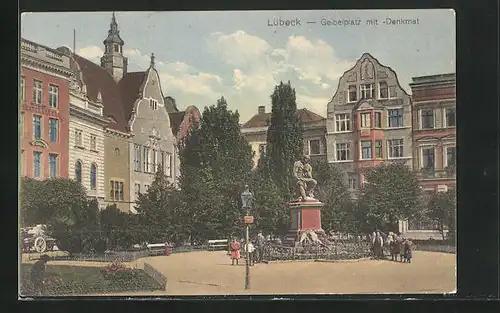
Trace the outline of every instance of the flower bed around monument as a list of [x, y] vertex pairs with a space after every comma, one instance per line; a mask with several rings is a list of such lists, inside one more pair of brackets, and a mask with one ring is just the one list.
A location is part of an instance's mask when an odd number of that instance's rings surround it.
[[317, 259], [338, 260], [349, 260], [365, 258], [371, 256], [370, 245], [368, 242], [362, 241], [336, 241], [325, 247], [318, 246], [294, 247], [290, 247], [278, 245], [269, 245], [266, 249], [264, 259], [268, 261], [300, 260], [313, 260]]

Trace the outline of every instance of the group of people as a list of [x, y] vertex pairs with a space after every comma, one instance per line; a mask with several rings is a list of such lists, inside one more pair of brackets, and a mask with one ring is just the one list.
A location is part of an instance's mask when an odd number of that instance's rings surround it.
[[402, 236], [398, 233], [388, 232], [390, 233], [386, 236], [379, 230], [377, 229], [373, 232], [371, 241], [372, 245], [373, 259], [385, 259], [384, 248], [388, 249], [390, 253], [392, 261], [397, 261], [407, 263], [411, 263], [412, 257], [412, 253], [413, 243], [408, 239]]
[[235, 237], [229, 245], [229, 252], [231, 259], [231, 266], [239, 265], [239, 260], [241, 257], [240, 251], [243, 247], [243, 251], [248, 254], [249, 265], [253, 266], [257, 263], [262, 262], [264, 253], [264, 247], [266, 239], [260, 231], [256, 238], [249, 240], [248, 244], [243, 240], [238, 241]]

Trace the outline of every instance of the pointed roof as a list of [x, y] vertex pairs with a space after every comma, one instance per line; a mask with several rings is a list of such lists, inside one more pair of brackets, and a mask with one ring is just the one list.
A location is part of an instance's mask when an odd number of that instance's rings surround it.
[[116, 21], [115, 14], [115, 12], [112, 13], [112, 18], [110, 24], [110, 28], [108, 31], [108, 35], [106, 39], [102, 42], [106, 45], [112, 43], [116, 43], [124, 46], [124, 42], [121, 38], [119, 34], [118, 25]]
[[[257, 113], [241, 127], [245, 128], [264, 127], [269, 126], [271, 117], [271, 113]], [[321, 121], [325, 120], [325, 118], [307, 109], [303, 108], [296, 111], [299, 118], [304, 124], [309, 123]]]
[[87, 97], [92, 101], [97, 102], [99, 92], [101, 95], [103, 106], [103, 114], [105, 118], [112, 118], [117, 123], [110, 123], [109, 128], [122, 132], [127, 132], [127, 125], [133, 109], [135, 101], [139, 96], [143, 83], [146, 77], [146, 72], [138, 72], [126, 73], [122, 79], [117, 83], [112, 76], [107, 70], [88, 60], [74, 53], [73, 57], [81, 69], [83, 81], [87, 89]]

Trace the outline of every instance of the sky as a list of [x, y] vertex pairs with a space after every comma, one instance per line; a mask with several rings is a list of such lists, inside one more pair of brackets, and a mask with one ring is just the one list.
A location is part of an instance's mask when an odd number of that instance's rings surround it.
[[[115, 12], [121, 38], [126, 42], [122, 50], [129, 60], [129, 71], [143, 71], [149, 67], [151, 52], [155, 55], [155, 64], [160, 76], [164, 95], [174, 97], [180, 110], [195, 104], [201, 111], [205, 106], [214, 104], [223, 95], [230, 109], [240, 111], [240, 122], [244, 123], [256, 113], [258, 106], [264, 105], [269, 112], [271, 108], [271, 96], [275, 85], [282, 81], [289, 81], [296, 90], [297, 106], [326, 116], [327, 104], [336, 92], [339, 79], [343, 73], [351, 68], [364, 52], [368, 52], [382, 63], [396, 71], [400, 84], [410, 94], [409, 84], [412, 77], [455, 72], [455, 12], [450, 9], [423, 10], [266, 11], [157, 12]], [[112, 12], [58, 12], [54, 13], [24, 13], [21, 18], [21, 37], [54, 48], [62, 46], [73, 47], [73, 28], [76, 32], [75, 45], [78, 54], [98, 64], [104, 50], [103, 41], [107, 36]], [[388, 19], [418, 19], [418, 24], [396, 25], [382, 23]], [[274, 19], [301, 21], [299, 26], [272, 26]], [[340, 20], [353, 21], [348, 25], [324, 25], [326, 21]], [[378, 25], [367, 25], [367, 20], [378, 19]]]

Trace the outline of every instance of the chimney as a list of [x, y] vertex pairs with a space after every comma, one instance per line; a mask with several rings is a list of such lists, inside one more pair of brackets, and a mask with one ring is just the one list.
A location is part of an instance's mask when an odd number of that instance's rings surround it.
[[258, 109], [258, 114], [263, 114], [267, 113], [265, 111], [265, 106], [259, 106]]

